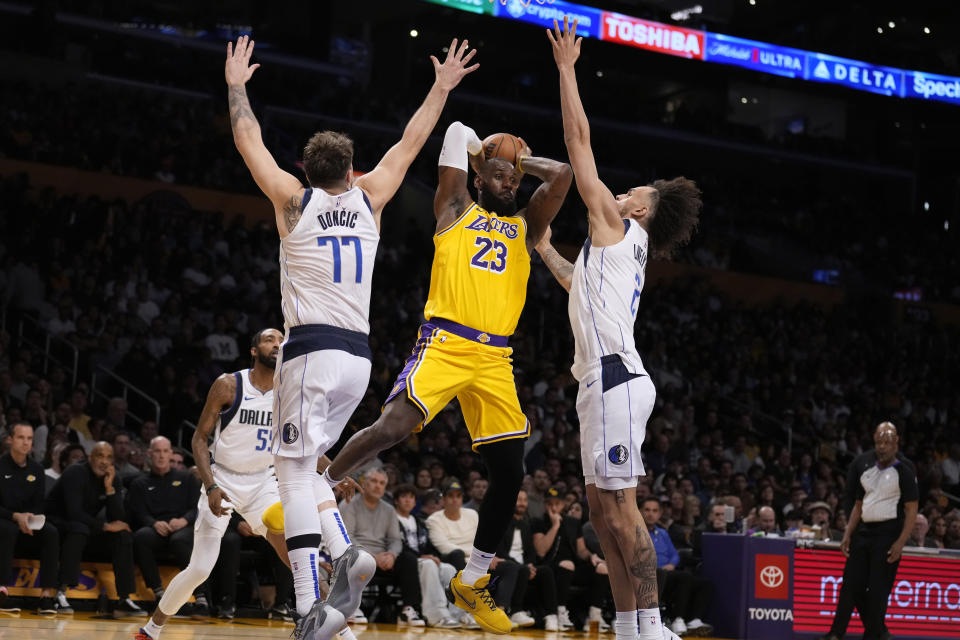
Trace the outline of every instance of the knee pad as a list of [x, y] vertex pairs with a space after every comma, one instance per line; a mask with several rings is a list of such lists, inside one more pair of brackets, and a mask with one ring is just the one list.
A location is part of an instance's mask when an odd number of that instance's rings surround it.
[[276, 502], [266, 509], [261, 516], [261, 520], [271, 534], [279, 535], [284, 533], [284, 514], [281, 502]]

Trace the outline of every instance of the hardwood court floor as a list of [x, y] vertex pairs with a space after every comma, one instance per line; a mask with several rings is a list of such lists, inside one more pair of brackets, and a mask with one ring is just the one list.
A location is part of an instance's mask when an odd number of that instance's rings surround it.
[[[78, 613], [72, 616], [41, 617], [28, 613], [16, 615], [0, 615], [0, 640], [131, 640], [146, 618], [132, 618], [121, 620], [102, 618], [90, 613]], [[175, 619], [165, 626], [161, 640], [222, 640], [237, 638], [288, 640], [293, 629], [293, 624], [259, 619], [238, 619], [229, 622], [217, 620], [201, 621]], [[495, 636], [478, 631], [458, 630], [440, 630], [379, 624], [353, 626], [357, 640], [464, 640], [483, 637], [492, 640]], [[509, 637], [540, 640], [613, 640], [613, 634], [590, 635], [580, 632], [546, 632], [538, 630], [515, 630]]]

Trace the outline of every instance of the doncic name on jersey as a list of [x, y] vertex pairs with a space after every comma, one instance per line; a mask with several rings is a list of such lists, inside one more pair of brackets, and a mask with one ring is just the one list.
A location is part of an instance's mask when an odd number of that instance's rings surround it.
[[321, 212], [317, 215], [317, 219], [322, 229], [326, 230], [330, 227], [337, 226], [342, 227], [355, 228], [357, 219], [359, 212], [343, 209], [337, 210]]
[[247, 409], [241, 408], [238, 413], [237, 418], [237, 423], [258, 426], [272, 426], [272, 410], [265, 410]]

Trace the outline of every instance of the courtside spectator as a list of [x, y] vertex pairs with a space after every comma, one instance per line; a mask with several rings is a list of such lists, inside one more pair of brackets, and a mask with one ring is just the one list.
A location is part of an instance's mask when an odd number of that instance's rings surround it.
[[197, 497], [200, 493], [200, 486], [188, 471], [172, 469], [170, 461], [172, 452], [169, 440], [162, 436], [155, 436], [151, 442], [148, 452], [151, 470], [135, 479], [130, 485], [126, 499], [126, 511], [133, 531], [134, 555], [147, 587], [152, 589], [158, 601], [163, 593], [157, 562], [158, 557], [165, 553], [173, 557], [174, 564], [183, 570], [189, 562], [193, 544], [193, 526], [197, 516]]
[[[59, 531], [61, 540], [61, 583], [57, 598], [68, 588], [79, 584], [81, 555], [110, 555], [113, 565], [116, 590], [119, 600], [113, 607], [114, 617], [147, 614], [128, 597], [136, 591], [134, 576], [133, 543], [129, 525], [126, 521], [121, 497], [122, 486], [113, 463], [113, 450], [109, 443], [99, 442], [94, 447], [86, 464], [77, 464], [66, 468], [47, 498], [46, 514]], [[105, 508], [106, 518], [101, 518], [97, 515]]]
[[[411, 553], [404, 554], [399, 522], [395, 510], [383, 500], [388, 477], [379, 467], [365, 471], [362, 481], [362, 499], [341, 502], [339, 506], [344, 525], [350, 533], [353, 542], [374, 556], [377, 568], [376, 575], [388, 578], [400, 588], [402, 604], [399, 622], [413, 626], [423, 626], [424, 622], [417, 610], [421, 601], [419, 574], [417, 566], [417, 556]], [[354, 620], [362, 616], [362, 610], [353, 615]]]
[[[72, 609], [65, 596], [59, 595], [55, 603], [54, 597], [58, 583], [59, 557], [59, 534], [52, 522], [43, 522], [42, 526], [37, 527], [37, 520], [44, 518], [45, 475], [41, 466], [30, 455], [33, 439], [33, 427], [27, 424], [20, 423], [11, 425], [7, 438], [9, 451], [0, 457], [0, 566], [0, 581], [4, 581], [10, 576], [13, 557], [40, 557], [39, 584], [41, 588], [41, 595], [37, 610], [37, 614], [70, 613]], [[0, 607], [4, 606], [2, 601], [7, 595], [5, 586], [0, 582]]]

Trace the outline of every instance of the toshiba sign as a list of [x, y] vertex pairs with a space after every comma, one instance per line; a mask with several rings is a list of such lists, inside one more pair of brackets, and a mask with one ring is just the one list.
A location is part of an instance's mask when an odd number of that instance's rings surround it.
[[692, 30], [640, 19], [616, 13], [603, 12], [600, 36], [602, 40], [609, 41], [686, 58], [703, 59], [705, 36], [705, 31]]

